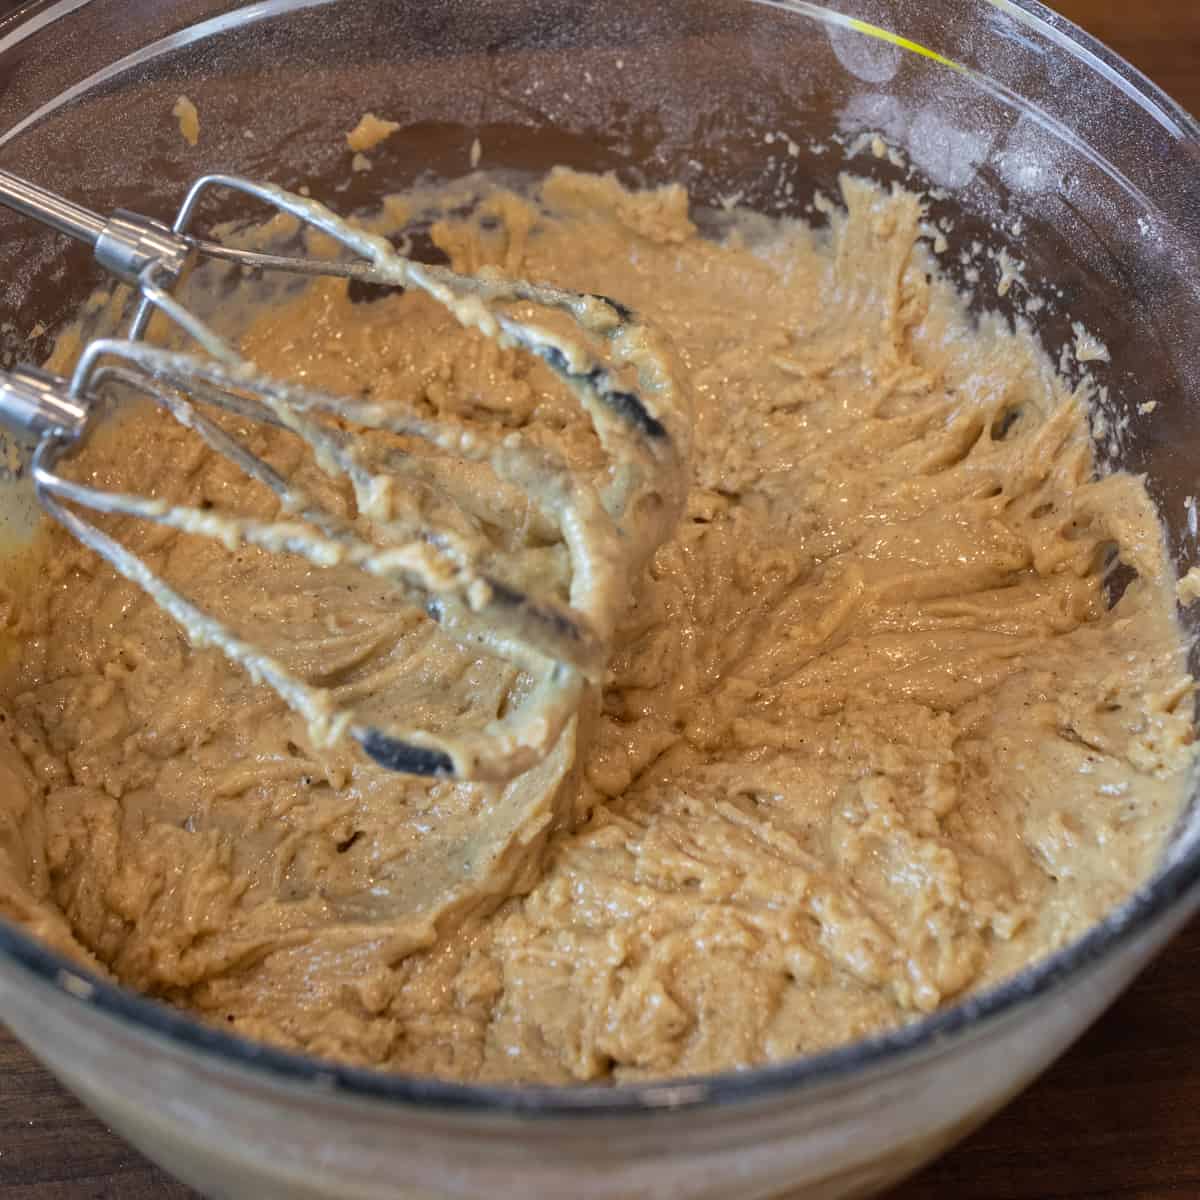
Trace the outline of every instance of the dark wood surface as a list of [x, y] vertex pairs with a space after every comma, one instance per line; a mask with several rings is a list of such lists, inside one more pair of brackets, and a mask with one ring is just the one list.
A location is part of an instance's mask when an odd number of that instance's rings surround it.
[[[966, 1143], [891, 1195], [888, 1200], [1066, 1200], [1070, 1198], [1142, 1200], [1195, 1200], [1200, 1197], [1200, 921], [1193, 924], [1110, 1012], [1048, 1074]], [[0, 1029], [0, 1196], [5, 1200], [195, 1200], [195, 1194], [148, 1164], [70, 1097]], [[1056, 7], [1127, 57], [1195, 113], [1200, 113], [1200, 0], [1060, 0]], [[11, 6], [0, 0], [0, 17]], [[930, 0], [953, 6], [959, 0]]]

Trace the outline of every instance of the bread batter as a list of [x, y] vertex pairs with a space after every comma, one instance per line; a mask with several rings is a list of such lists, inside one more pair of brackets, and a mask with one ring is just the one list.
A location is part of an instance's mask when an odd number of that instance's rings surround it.
[[[920, 242], [920, 200], [849, 178], [828, 229], [732, 218], [720, 237], [698, 235], [681, 188], [632, 195], [611, 180], [556, 171], [530, 202], [499, 190], [447, 195], [431, 237], [460, 271], [492, 265], [517, 275], [620, 298], [671, 337], [692, 386], [697, 425], [687, 515], [631, 589], [606, 687], [545, 764], [508, 787], [420, 782], [382, 773], [351, 750], [313, 747], [300, 720], [211, 651], [192, 651], [169, 619], [62, 533], [48, 530], [42, 570], [6, 596], [0, 907], [50, 941], [126, 983], [251, 1037], [341, 1060], [468, 1080], [619, 1081], [742, 1067], [824, 1048], [908, 1021], [1009, 974], [1081, 933], [1147, 876], [1181, 807], [1191, 757], [1191, 691], [1159, 526], [1139, 479], [1093, 476], [1084, 391], [1070, 391], [1025, 331], [969, 315]], [[155, 529], [120, 527], [124, 541], [307, 677], [384, 695], [411, 720], [451, 723], [504, 709], [521, 680], [446, 644], [419, 612], [397, 606], [381, 584]], [[550, 440], [586, 466], [593, 451], [573, 405], [547, 370], [481, 339], [414, 292], [362, 301], [338, 281], [279, 296], [244, 328], [243, 346], [262, 367], [326, 387]], [[146, 418], [136, 435], [96, 439], [81, 467], [98, 484], [270, 516], [272, 502], [175, 425]], [[263, 434], [262, 452], [335, 505], [347, 503], [287, 440]], [[475, 853], [471, 833], [508, 804], [506, 836]], [[1115, 556], [1135, 578], [1111, 607], [1104, 582]], [[408, 221], [428, 199], [392, 200], [380, 224]], [[459, 859], [468, 888], [448, 886]]]

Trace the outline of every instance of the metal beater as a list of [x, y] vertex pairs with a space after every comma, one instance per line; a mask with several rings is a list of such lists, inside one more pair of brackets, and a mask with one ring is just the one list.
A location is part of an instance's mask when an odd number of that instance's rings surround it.
[[[316, 201], [233, 175], [209, 174], [192, 184], [172, 226], [121, 210], [108, 219], [2, 170], [0, 203], [92, 246], [98, 263], [137, 292], [136, 305], [125, 337], [91, 341], [68, 380], [28, 366], [0, 374], [0, 423], [38, 442], [29, 469], [42, 508], [173, 616], [196, 646], [211, 645], [272, 690], [307, 721], [315, 743], [327, 746], [348, 735], [384, 768], [424, 776], [503, 780], [525, 771], [552, 749], [589, 685], [601, 681], [614, 626], [634, 572], [675, 525], [683, 503], [691, 421], [685, 396], [652, 332], [618, 301], [505, 278], [494, 271], [472, 276], [413, 262], [382, 237], [355, 228]], [[556, 457], [511, 435], [499, 437], [418, 416], [394, 404], [354, 401], [273, 378], [259, 371], [171, 293], [195, 257], [222, 259], [252, 269], [340, 277], [421, 290], [445, 306], [463, 326], [536, 355], [569, 385], [590, 418], [610, 465], [599, 485], [578, 476]], [[453, 737], [421, 729], [378, 728], [338, 705], [332, 692], [297, 677], [183, 596], [120, 543], [76, 512], [78, 507], [135, 517], [219, 540], [232, 550], [239, 543], [301, 555], [319, 568], [347, 564], [388, 582], [405, 601], [416, 601], [457, 643], [515, 664], [533, 680], [527, 697], [515, 710], [477, 730]], [[420, 438], [445, 456], [490, 467], [498, 478], [520, 489], [559, 531], [572, 569], [567, 604], [502, 580], [487, 544], [429, 524], [392, 502], [392, 477], [368, 466], [344, 426]], [[55, 472], [111, 406], [113, 394], [145, 396], [276, 494], [282, 519], [265, 521], [90, 488]], [[355, 259], [330, 261], [261, 253], [194, 236], [189, 230], [204, 194], [220, 190], [249, 196], [335, 239]], [[284, 428], [304, 439], [324, 473], [348, 480], [372, 535], [312, 500], [201, 410], [204, 405]], [[509, 315], [499, 307], [514, 302], [566, 313], [603, 355], [572, 339]], [[160, 312], [199, 349], [185, 353], [143, 340], [152, 313]]]

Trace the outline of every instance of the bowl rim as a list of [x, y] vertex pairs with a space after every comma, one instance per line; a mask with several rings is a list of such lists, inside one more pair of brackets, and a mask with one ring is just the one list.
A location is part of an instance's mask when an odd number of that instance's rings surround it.
[[[380, 1101], [433, 1113], [508, 1116], [541, 1122], [554, 1118], [645, 1116], [763, 1101], [802, 1090], [843, 1083], [860, 1074], [897, 1068], [922, 1052], [946, 1052], [957, 1042], [997, 1020], [1014, 1017], [1032, 1003], [1062, 989], [1086, 971], [1141, 937], [1170, 912], [1185, 913], [1200, 904], [1200, 841], [1154, 875], [1126, 901], [1072, 943], [999, 984], [909, 1024], [820, 1053], [744, 1070], [675, 1078], [641, 1084], [499, 1085], [464, 1083], [349, 1065], [276, 1048], [226, 1031], [178, 1009], [111, 982], [43, 944], [7, 919], [0, 918], [0, 956], [67, 997], [125, 1025], [132, 1033], [156, 1035], [186, 1051], [196, 1051], [222, 1065], [259, 1073], [279, 1084], [312, 1085], [325, 1097]], [[1095, 38], [1037, 0], [985, 0], [993, 7], [1035, 30], [1091, 68], [1151, 114], [1174, 122], [1186, 139], [1200, 146], [1200, 123], [1142, 73]], [[87, 5], [90, 0], [33, 0], [0, 19], [0, 43], [26, 25], [31, 34]], [[741, 0], [789, 9], [792, 0]], [[793, 11], [818, 7], [799, 0]]]

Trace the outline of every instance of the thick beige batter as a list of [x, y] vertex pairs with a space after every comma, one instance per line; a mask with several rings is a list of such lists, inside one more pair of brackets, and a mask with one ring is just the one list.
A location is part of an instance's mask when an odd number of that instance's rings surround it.
[[[1141, 483], [1123, 475], [1094, 482], [1082, 394], [1072, 394], [1026, 335], [989, 318], [975, 328], [918, 243], [920, 202], [848, 179], [830, 231], [744, 222], [722, 243], [696, 236], [682, 190], [631, 196], [610, 181], [556, 172], [532, 205], [500, 192], [434, 232], [459, 270], [484, 266], [621, 298], [670, 335], [691, 378], [697, 418], [692, 489], [684, 522], [638, 583], [604, 693], [549, 764], [508, 788], [414, 782], [383, 774], [351, 750], [314, 751], [298, 718], [210, 651], [196, 652], [141, 595], [56, 531], [30, 599], [8, 598], [2, 909], [129, 983], [251, 1036], [345, 1060], [466, 1079], [562, 1081], [642, 1078], [742, 1066], [819, 1049], [918, 1017], [1077, 936], [1146, 876], [1180, 807], [1191, 755], [1190, 690], [1158, 525]], [[442, 724], [496, 713], [520, 680], [449, 646], [417, 612], [397, 608], [382, 585], [153, 530], [123, 530], [128, 543], [308, 676], [385, 694], [385, 703]], [[244, 341], [260, 365], [319, 384], [546, 438], [589, 460], [575, 408], [544, 370], [463, 330], [414, 293], [352, 306], [343, 284], [325, 282], [263, 314]], [[152, 422], [94, 446], [86, 469], [103, 484], [270, 515], [270, 504], [172, 424]], [[471, 858], [472, 830], [506, 802], [516, 814], [513, 839]], [[271, 459], [344, 505], [291, 445], [262, 440]], [[1139, 576], [1109, 611], [1102, 580], [1113, 551]], [[471, 887], [446, 890], [455, 854]]]

